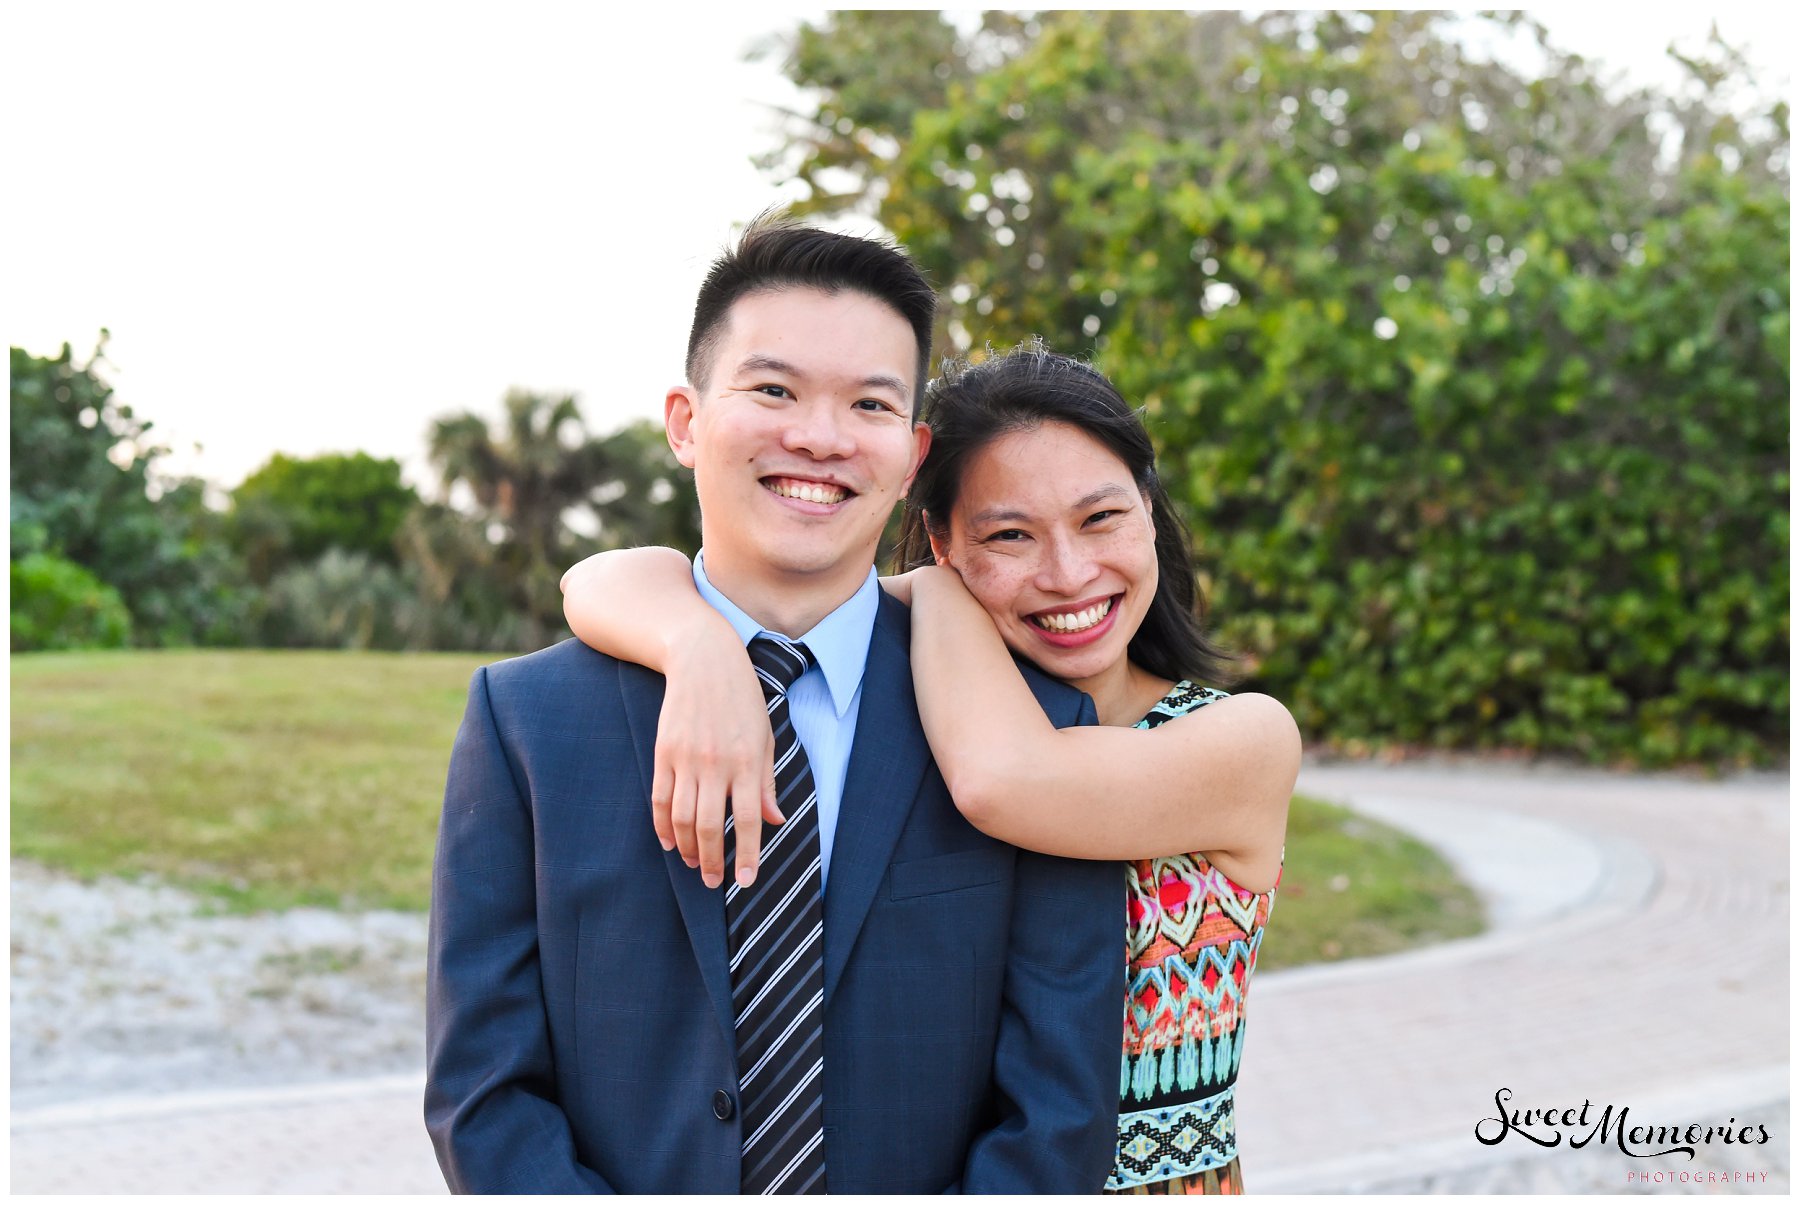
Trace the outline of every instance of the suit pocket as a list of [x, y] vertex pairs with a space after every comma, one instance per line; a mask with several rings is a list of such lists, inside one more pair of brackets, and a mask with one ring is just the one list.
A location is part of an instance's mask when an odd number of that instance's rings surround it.
[[1010, 873], [1014, 855], [1010, 847], [995, 847], [968, 850], [895, 864], [890, 869], [889, 898], [895, 901], [1004, 882]]

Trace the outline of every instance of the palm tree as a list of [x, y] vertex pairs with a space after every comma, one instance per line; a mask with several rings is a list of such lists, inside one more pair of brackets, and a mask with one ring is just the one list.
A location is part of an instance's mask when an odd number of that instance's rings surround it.
[[692, 548], [697, 541], [679, 529], [692, 511], [689, 492], [670, 481], [676, 467], [665, 443], [648, 438], [653, 424], [640, 423], [605, 437], [591, 436], [572, 395], [551, 396], [515, 389], [505, 395], [503, 423], [497, 433], [482, 416], [466, 412], [433, 421], [428, 452], [442, 479], [446, 502], [457, 484], [467, 487], [508, 584], [513, 606], [523, 617], [526, 642], [536, 648], [562, 629], [559, 578], [565, 567], [593, 551], [634, 542], [674, 542]]

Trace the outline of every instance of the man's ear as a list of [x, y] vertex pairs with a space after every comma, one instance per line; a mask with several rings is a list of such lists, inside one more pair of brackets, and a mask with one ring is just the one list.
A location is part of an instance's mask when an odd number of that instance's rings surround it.
[[929, 427], [922, 422], [913, 424], [913, 434], [915, 445], [912, 462], [901, 489], [901, 496], [905, 497], [911, 486], [918, 470], [929, 451], [932, 436]]
[[691, 386], [679, 385], [670, 388], [665, 398], [665, 434], [678, 461], [683, 467], [694, 468], [695, 446], [694, 424], [698, 400]]

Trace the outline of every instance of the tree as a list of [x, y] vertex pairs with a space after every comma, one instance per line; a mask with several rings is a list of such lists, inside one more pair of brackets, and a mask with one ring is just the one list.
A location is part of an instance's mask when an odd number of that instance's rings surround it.
[[965, 37], [933, 13], [844, 13], [801, 28], [789, 46], [788, 74], [818, 98], [768, 164], [813, 186], [812, 209], [871, 212], [908, 245], [948, 294], [942, 329], [956, 348], [1042, 335], [1058, 350], [1089, 356], [1147, 410], [1171, 492], [1190, 511], [1225, 634], [1250, 653], [1257, 683], [1287, 699], [1305, 728], [1353, 749], [1381, 743], [1525, 747], [1649, 761], [1762, 758], [1786, 736], [1788, 109], [1736, 117], [1717, 98], [1743, 67], [1722, 45], [1690, 65], [1700, 92], [1684, 100], [1642, 92], [1611, 98], [1581, 58], [1556, 51], [1539, 25], [1507, 17], [1545, 56], [1541, 79], [1470, 55], [1442, 14], [1109, 12], [987, 16]]
[[288, 565], [315, 561], [328, 549], [361, 554], [372, 563], [397, 565], [395, 539], [403, 518], [420, 501], [412, 488], [401, 481], [401, 465], [394, 459], [377, 459], [361, 452], [295, 458], [278, 452], [233, 490], [230, 524], [234, 544], [245, 558], [252, 579], [262, 584]]
[[414, 575], [414, 586], [420, 610], [409, 639], [411, 646], [439, 649], [500, 650], [530, 647], [524, 614], [516, 609], [517, 583], [501, 559], [507, 549], [490, 539], [486, 521], [441, 503], [425, 503], [408, 514], [399, 534], [403, 562]]
[[[505, 396], [502, 426], [496, 433], [483, 417], [469, 412], [436, 420], [430, 430], [429, 449], [448, 496], [460, 485], [470, 491], [475, 518], [494, 547], [494, 561], [522, 627], [523, 642], [535, 648], [562, 629], [560, 576], [570, 564], [602, 548], [650, 538], [693, 547], [695, 538], [681, 529], [692, 505], [671, 482], [670, 456], [665, 443], [653, 442], [642, 425], [601, 438], [590, 436], [573, 396], [554, 397], [514, 389]], [[445, 521], [439, 516], [436, 547], [467, 552], [467, 540], [444, 539]], [[441, 562], [428, 576], [439, 583], [453, 579], [458, 567]], [[432, 547], [423, 525], [412, 534], [415, 552]], [[569, 522], [572, 516], [591, 530], [583, 535]]]
[[639, 419], [604, 438], [618, 460], [638, 466], [633, 481], [617, 480], [601, 488], [608, 508], [601, 517], [603, 542], [609, 547], [655, 545], [673, 546], [692, 556], [700, 548], [700, 514], [691, 471], [680, 465], [670, 447], [662, 423]]
[[221, 540], [217, 520], [202, 504], [203, 483], [195, 479], [170, 479], [153, 472], [155, 460], [166, 451], [151, 440], [151, 426], [118, 401], [101, 373], [106, 335], [103, 331], [89, 360], [77, 365], [66, 343], [56, 357], [42, 358], [11, 348], [11, 560], [42, 553], [76, 564], [117, 592], [130, 612], [133, 640], [148, 645], [232, 642], [242, 630], [246, 605], [237, 568]]

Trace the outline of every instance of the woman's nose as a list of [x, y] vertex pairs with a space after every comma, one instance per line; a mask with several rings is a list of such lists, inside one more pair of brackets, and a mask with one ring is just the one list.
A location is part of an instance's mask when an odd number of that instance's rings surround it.
[[1047, 592], [1074, 596], [1097, 577], [1099, 569], [1097, 564], [1076, 541], [1066, 538], [1057, 538], [1050, 541], [1038, 575], [1038, 588]]

